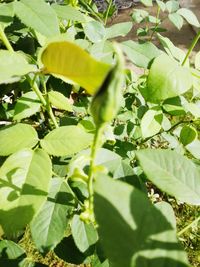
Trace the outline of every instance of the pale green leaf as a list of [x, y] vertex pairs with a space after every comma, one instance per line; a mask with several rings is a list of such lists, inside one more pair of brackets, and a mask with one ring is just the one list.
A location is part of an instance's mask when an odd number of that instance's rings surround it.
[[162, 113], [158, 111], [154, 110], [148, 110], [144, 115], [142, 118], [141, 123], [141, 129], [143, 138], [147, 138], [156, 134], [161, 130], [162, 117]]
[[74, 215], [71, 225], [72, 235], [74, 240], [77, 247], [81, 252], [85, 252], [90, 246], [96, 243], [98, 239], [98, 235], [96, 230], [92, 224], [91, 223], [89, 224], [86, 223], [81, 220], [80, 219], [79, 215]]
[[165, 212], [170, 209], [167, 207], [159, 207], [157, 208], [151, 204], [146, 195], [139, 190], [125, 183], [114, 180], [104, 175], [100, 175], [96, 177], [95, 185], [94, 208], [96, 218], [98, 226], [99, 237], [101, 241], [103, 250], [108, 258], [111, 266], [116, 267], [139, 267], [144, 266], [153, 267], [157, 266], [162, 267], [167, 267], [171, 266], [176, 267], [187, 267], [188, 265], [186, 254], [181, 248], [177, 240], [176, 233], [172, 221]]
[[38, 250], [42, 253], [46, 253], [50, 250], [53, 250], [60, 241], [64, 238], [66, 229], [67, 227], [68, 221], [67, 217], [72, 210], [74, 204], [74, 200], [72, 192], [69, 186], [64, 179], [58, 178], [53, 178], [51, 183], [51, 187], [48, 196], [47, 200], [41, 208], [39, 212], [36, 216], [31, 223], [31, 232], [33, 240]]
[[44, 66], [45, 72], [49, 73], [58, 77], [62, 79], [67, 82], [74, 84], [78, 84], [84, 88], [87, 92], [91, 94], [95, 94], [105, 79], [110, 69], [110, 65], [97, 61], [81, 48], [75, 44], [70, 42], [64, 41], [52, 42], [43, 48], [40, 54], [39, 60], [41, 61]]
[[3, 29], [10, 25], [12, 23], [14, 15], [13, 3], [1, 3], [0, 6], [0, 27], [1, 25]]
[[7, 83], [12, 83], [19, 80], [21, 77], [22, 76], [28, 74], [29, 72], [33, 72], [36, 70], [34, 66], [29, 64], [28, 63], [25, 58], [22, 54], [16, 52], [12, 52], [5, 50], [0, 50], [0, 84]]
[[131, 22], [123, 22], [115, 24], [108, 28], [106, 28], [106, 33], [105, 38], [108, 39], [115, 38], [119, 36], [125, 37], [123, 36], [125, 36], [129, 33], [133, 26], [133, 23]]
[[63, 20], [68, 20], [82, 23], [86, 22], [86, 19], [84, 15], [78, 10], [74, 7], [70, 5], [61, 5], [53, 4], [52, 7], [55, 11], [58, 17]]
[[171, 13], [176, 12], [179, 8], [179, 2], [175, 0], [169, 0], [171, 1], [167, 1], [166, 6], [167, 9], [169, 13]]
[[190, 70], [188, 68], [181, 66], [174, 60], [165, 54], [163, 54], [156, 58], [151, 66], [147, 82], [147, 89], [144, 96], [147, 101], [155, 103], [172, 97], [179, 96], [184, 93], [188, 91], [192, 86], [192, 78]]
[[48, 94], [49, 100], [52, 105], [58, 109], [65, 110], [71, 112], [73, 111], [72, 106], [72, 105], [69, 100], [69, 99], [64, 96], [63, 94], [56, 91], [50, 91]]
[[30, 149], [25, 149], [17, 152], [8, 157], [1, 167], [0, 170], [0, 225], [7, 236], [14, 234], [18, 231], [23, 229], [32, 219], [35, 214], [46, 199], [49, 186], [49, 182], [51, 177], [51, 162], [49, 156], [43, 150], [39, 149], [33, 151]]
[[142, 3], [146, 6], [152, 6], [153, 5], [152, 0], [140, 0], [141, 2]]
[[175, 26], [177, 28], [180, 30], [182, 28], [183, 24], [183, 18], [177, 13], [170, 13], [172, 14], [168, 14], [170, 15], [168, 16], [170, 20]]
[[200, 27], [200, 24], [195, 14], [190, 10], [186, 8], [182, 8], [178, 10], [177, 13], [183, 17], [189, 24], [197, 27]]
[[[164, 37], [161, 35], [157, 33], [158, 38], [162, 45], [168, 55], [174, 58], [179, 61], [181, 65], [184, 59], [185, 59], [186, 53], [181, 49], [177, 47], [173, 44], [169, 38], [165, 37]], [[185, 66], [188, 66], [189, 68], [189, 60], [187, 60], [185, 64]]]
[[163, 0], [156, 0], [157, 5], [158, 5], [163, 12], [164, 12], [166, 8], [166, 4], [163, 2], [161, 1]]
[[105, 39], [106, 33], [106, 31], [102, 23], [101, 23], [97, 21], [90, 21], [84, 25], [84, 31], [86, 36], [91, 42], [96, 43], [100, 42]]
[[33, 92], [28, 92], [24, 94], [19, 98], [18, 98], [14, 111], [14, 115], [13, 119], [19, 121], [25, 118], [29, 117], [33, 115], [39, 111], [41, 106], [41, 103], [37, 95], [32, 91]]
[[185, 202], [189, 204], [198, 205], [200, 204], [200, 172], [192, 161], [181, 155], [176, 153], [175, 151], [158, 149], [144, 149], [136, 152], [136, 155], [143, 170], [149, 180], [153, 182], [156, 186], [165, 192], [175, 197], [180, 201]]
[[6, 156], [18, 151], [24, 148], [31, 148], [35, 146], [39, 140], [38, 141], [38, 137], [37, 133], [34, 128], [31, 125], [19, 123], [14, 125], [3, 127], [5, 128], [1, 128], [0, 133], [0, 155], [2, 156]]
[[14, 2], [14, 7], [15, 13], [20, 20], [27, 26], [39, 32], [45, 36], [48, 37], [54, 36], [59, 34], [60, 33], [58, 20], [55, 12], [51, 7], [51, 6], [46, 3], [42, 0], [36, 0], [32, 1], [28, 0], [20, 0], [22, 1], [18, 1]]
[[88, 133], [84, 131], [84, 129], [78, 126], [65, 126], [55, 129], [45, 136], [40, 142], [41, 145], [43, 149], [47, 151], [50, 155], [59, 156], [65, 156], [72, 155], [86, 148], [92, 143], [93, 135]]
[[196, 159], [200, 160], [200, 141], [198, 140], [194, 140], [194, 141], [190, 143], [185, 147]]
[[188, 102], [184, 103], [183, 107], [184, 107], [186, 111], [191, 113], [195, 118], [200, 118], [200, 109], [198, 105], [194, 103], [191, 103]]
[[126, 41], [122, 43], [121, 44], [122, 49], [127, 56], [129, 60], [133, 62], [136, 66], [144, 68], [148, 68], [148, 66], [151, 60], [160, 55], [161, 52], [160, 51], [156, 46], [149, 42], [146, 42], [142, 44], [137, 43], [133, 41]]

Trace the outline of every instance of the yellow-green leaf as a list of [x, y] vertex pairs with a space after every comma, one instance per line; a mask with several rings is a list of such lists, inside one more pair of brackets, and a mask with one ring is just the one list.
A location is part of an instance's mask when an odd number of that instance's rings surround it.
[[92, 57], [85, 51], [81, 48], [75, 44], [67, 41], [57, 41], [48, 43], [42, 50], [39, 57], [39, 61], [43, 64], [45, 72], [53, 75], [60, 78], [65, 81], [72, 84], [78, 84], [84, 88], [89, 94], [95, 94], [98, 89], [101, 85], [105, 79], [111, 67], [110, 65], [101, 62], [96, 60]]
[[68, 98], [67, 98], [61, 93], [54, 91], [50, 91], [48, 94], [50, 103], [55, 107], [58, 109], [64, 110], [72, 112], [73, 111], [71, 103], [70, 103]]

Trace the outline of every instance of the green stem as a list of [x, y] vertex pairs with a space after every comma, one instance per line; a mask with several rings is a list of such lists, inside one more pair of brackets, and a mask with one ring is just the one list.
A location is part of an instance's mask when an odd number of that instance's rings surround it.
[[101, 137], [103, 128], [104, 128], [102, 124], [100, 127], [97, 127], [95, 133], [91, 150], [90, 163], [89, 173], [88, 176], [88, 183], [89, 201], [89, 208], [90, 214], [93, 214], [93, 206], [94, 198], [93, 181], [94, 178], [93, 173], [95, 164], [95, 160], [100, 138]]
[[184, 66], [191, 53], [199, 40], [200, 36], [200, 31], [199, 31], [193, 40], [189, 49], [182, 63], [182, 66]]
[[47, 111], [55, 127], [55, 128], [59, 128], [59, 125], [58, 125], [55, 117], [53, 113], [53, 111], [51, 107], [51, 105], [49, 101], [48, 95], [47, 94], [46, 109]]
[[166, 133], [170, 132], [174, 129], [181, 124], [186, 124], [194, 122], [190, 120], [191, 121], [185, 120], [181, 120], [183, 121], [180, 121], [176, 123], [169, 129], [165, 131], [163, 130], [157, 133], [152, 136], [145, 138], [141, 143], [141, 144], [145, 143], [156, 136], [157, 136], [165, 132]]
[[182, 230], [178, 232], [178, 236], [180, 236], [184, 233], [190, 228], [194, 225], [198, 223], [200, 220], [200, 216], [198, 217], [196, 218], [198, 219], [196, 219], [188, 225], [182, 229]]
[[11, 45], [7, 37], [4, 32], [4, 29], [3, 31], [1, 24], [0, 27], [0, 38], [8, 50], [8, 51], [13, 52], [14, 52], [14, 50]]
[[149, 41], [151, 42], [156, 31], [159, 25], [159, 21], [160, 11], [160, 9], [161, 11], [160, 6], [158, 6], [156, 18], [156, 24], [152, 33], [150, 37], [150, 40]]
[[112, 4], [112, 0], [109, 0], [108, 2], [108, 6], [106, 12], [104, 23], [105, 26], [107, 23], [108, 17]]

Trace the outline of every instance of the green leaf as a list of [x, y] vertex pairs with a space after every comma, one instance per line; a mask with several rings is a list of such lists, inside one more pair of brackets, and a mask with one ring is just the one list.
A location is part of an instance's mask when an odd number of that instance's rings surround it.
[[95, 94], [103, 82], [107, 75], [110, 69], [110, 65], [97, 61], [93, 58], [85, 51], [81, 48], [75, 44], [65, 41], [52, 42], [45, 46], [41, 51], [39, 59], [44, 66], [46, 72], [60, 78], [69, 83], [78, 84], [84, 88], [87, 92], [91, 94]]
[[1, 167], [0, 170], [0, 224], [4, 232], [9, 236], [24, 228], [32, 219], [35, 214], [46, 199], [47, 194], [51, 177], [51, 162], [49, 156], [43, 150], [39, 149], [33, 151], [30, 149], [24, 149], [17, 152], [8, 157]]
[[195, 14], [190, 10], [185, 8], [182, 8], [178, 10], [177, 13], [183, 17], [189, 24], [197, 27], [200, 27], [200, 24]]
[[153, 5], [152, 0], [140, 0], [141, 2], [142, 3], [146, 6], [152, 6]]
[[[186, 53], [182, 50], [174, 45], [169, 38], [165, 37], [164, 37], [161, 35], [157, 33], [158, 38], [162, 45], [168, 55], [174, 58], [179, 61], [181, 65], [183, 61], [185, 59]], [[188, 66], [189, 68], [189, 60], [187, 60], [185, 66]]]
[[200, 141], [198, 140], [194, 140], [193, 142], [189, 144], [185, 147], [196, 159], [200, 160]]
[[200, 172], [192, 161], [181, 155], [176, 153], [175, 151], [158, 149], [157, 150], [149, 149], [145, 149], [136, 152], [136, 155], [142, 168], [148, 179], [154, 183], [157, 187], [180, 200], [189, 204], [198, 205], [200, 204]]
[[111, 266], [116, 267], [137, 267], [146, 266], [153, 267], [157, 266], [162, 267], [166, 267], [170, 266], [177, 267], [184, 267], [188, 266], [185, 252], [181, 248], [177, 240], [175, 230], [170, 220], [165, 217], [161, 211], [152, 205], [145, 194], [129, 185], [112, 179], [104, 175], [96, 177], [95, 185], [94, 206], [95, 216], [99, 227], [98, 230], [100, 239], [102, 243], [102, 247], [109, 260]]
[[1, 3], [0, 6], [0, 25], [1, 25], [3, 29], [10, 25], [12, 23], [14, 15], [13, 3]]
[[5, 128], [1, 128], [0, 133], [0, 155], [3, 156], [7, 156], [24, 148], [32, 148], [39, 142], [37, 133], [34, 128], [31, 125], [19, 123], [18, 124], [4, 127]]
[[49, 100], [52, 105], [58, 109], [65, 110], [71, 112], [73, 111], [72, 106], [72, 105], [69, 100], [69, 99], [64, 96], [63, 94], [56, 91], [50, 91], [48, 94]]
[[179, 2], [175, 0], [169, 0], [171, 1], [167, 1], [166, 6], [167, 9], [169, 13], [171, 13], [176, 12], [179, 8]]
[[106, 33], [106, 31], [102, 23], [101, 23], [97, 21], [91, 21], [87, 23], [86, 23], [84, 27], [84, 31], [86, 36], [91, 42], [96, 43], [100, 42], [105, 39]]
[[123, 22], [115, 24], [108, 28], [106, 28], [106, 33], [105, 38], [108, 39], [115, 38], [119, 36], [122, 36], [123, 37], [127, 35], [131, 30], [133, 26], [133, 23], [131, 22]]
[[141, 129], [143, 138], [147, 138], [154, 135], [158, 133], [161, 129], [162, 117], [163, 119], [161, 111], [154, 110], [152, 109], [147, 111], [142, 118], [141, 123]]
[[200, 110], [198, 106], [196, 105], [198, 104], [185, 102], [183, 106], [186, 111], [191, 113], [195, 118], [200, 118]]
[[83, 253], [88, 250], [90, 246], [96, 243], [98, 239], [98, 235], [96, 230], [92, 224], [86, 224], [85, 222], [81, 221], [79, 215], [74, 215], [71, 226], [72, 234], [73, 238], [78, 249]]
[[47, 200], [41, 208], [39, 212], [36, 216], [31, 223], [31, 234], [34, 242], [37, 248], [41, 253], [45, 253], [49, 251], [54, 249], [56, 246], [64, 237], [68, 222], [68, 216], [72, 210], [74, 205], [74, 200], [72, 192], [69, 186], [64, 179], [58, 178], [53, 178], [51, 184], [50, 191]]
[[170, 20], [175, 26], [177, 28], [180, 30], [182, 28], [183, 24], [183, 18], [177, 13], [172, 13], [168, 15], [168, 16]]
[[19, 98], [18, 98], [14, 111], [14, 115], [13, 119], [19, 121], [25, 118], [27, 118], [33, 115], [38, 112], [39, 112], [41, 105], [41, 103], [38, 97], [35, 93], [36, 92], [28, 92], [24, 94]]
[[63, 20], [72, 21], [83, 23], [86, 22], [86, 19], [84, 15], [78, 10], [74, 7], [69, 5], [61, 5], [53, 4], [52, 7], [55, 11], [58, 17]]
[[179, 116], [187, 114], [186, 113], [183, 107], [181, 102], [181, 98], [179, 97], [173, 97], [175, 98], [171, 98], [167, 99], [164, 101], [162, 106], [165, 111], [171, 115], [175, 116]]
[[121, 44], [122, 49], [127, 56], [129, 60], [133, 62], [136, 66], [144, 68], [148, 68], [148, 66], [151, 60], [160, 55], [161, 52], [160, 52], [156, 46], [149, 42], [148, 42], [141, 44], [137, 43], [133, 41], [126, 41], [122, 43]]
[[196, 54], [195, 59], [195, 68], [199, 70], [200, 70], [200, 51]]
[[166, 8], [166, 4], [163, 2], [161, 1], [163, 0], [156, 0], [157, 5], [158, 5], [163, 12], [164, 12]]
[[174, 60], [165, 54], [163, 54], [156, 58], [151, 66], [147, 82], [147, 87], [146, 95], [144, 96], [147, 101], [155, 103], [159, 102], [168, 98], [178, 96], [188, 91], [192, 86], [192, 77], [189, 69], [185, 67], [181, 66]]
[[57, 35], [60, 33], [58, 20], [55, 12], [51, 7], [51, 6], [46, 3], [42, 0], [36, 0], [32, 1], [28, 0], [23, 0], [15, 2], [14, 3], [14, 7], [15, 13], [20, 20], [27, 26], [37, 31], [45, 36], [49, 37]]
[[[25, 253], [25, 250], [21, 247], [12, 241], [8, 240], [4, 240], [0, 241], [0, 253], [1, 257], [0, 258], [9, 259], [16, 259], [20, 257], [23, 257]], [[5, 252], [6, 249], [6, 254]]]
[[29, 72], [33, 72], [36, 70], [34, 66], [29, 64], [28, 63], [25, 58], [22, 54], [16, 52], [12, 52], [5, 50], [0, 50], [0, 84], [12, 83], [17, 81], [20, 80], [20, 77], [29, 73]]
[[76, 246], [73, 239], [72, 235], [69, 236], [64, 238], [61, 242], [55, 249], [54, 251], [57, 256], [65, 261], [65, 262], [78, 265], [83, 263], [87, 256], [88, 255], [85, 255], [81, 252], [79, 250]]
[[84, 129], [78, 126], [64, 126], [59, 128], [55, 129], [48, 134], [46, 135], [44, 139], [40, 141], [40, 143], [43, 149], [47, 151], [50, 155], [59, 156], [68, 156], [78, 152], [86, 148], [91, 144], [93, 137], [93, 135], [88, 133], [84, 131]]
[[186, 126], [188, 125], [184, 126], [181, 130], [180, 137], [180, 142], [185, 146], [186, 146], [191, 143], [197, 138], [198, 134], [195, 128], [191, 126]]
[[0, 241], [0, 266], [7, 266], [11, 267], [20, 266], [22, 265], [19, 265], [25, 258], [26, 257], [25, 250], [18, 245], [12, 241], [7, 240], [4, 240]]

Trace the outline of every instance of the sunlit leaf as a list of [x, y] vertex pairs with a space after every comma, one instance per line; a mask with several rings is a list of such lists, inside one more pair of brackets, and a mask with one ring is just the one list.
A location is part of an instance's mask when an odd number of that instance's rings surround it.
[[174, 151], [161, 149], [144, 149], [136, 152], [136, 155], [142, 168], [144, 171], [148, 179], [154, 183], [157, 187], [171, 195], [175, 197], [180, 201], [185, 202], [189, 204], [198, 205], [200, 204], [200, 172], [199, 170], [192, 161]]
[[147, 89], [144, 96], [147, 101], [152, 102], [158, 102], [172, 97], [179, 96], [184, 93], [188, 91], [192, 86], [192, 78], [190, 70], [188, 68], [181, 66], [174, 60], [165, 54], [162, 54], [154, 60], [150, 70], [147, 82]]
[[104, 63], [98, 61], [93, 58], [85, 51], [81, 48], [75, 44], [70, 42], [64, 41], [58, 42], [50, 42], [47, 46], [43, 48], [40, 54], [40, 60], [44, 66], [44, 71], [51, 74], [56, 76], [70, 83], [74, 84], [78, 84], [84, 88], [90, 94], [94, 94], [102, 84], [110, 69], [110, 66]]
[[33, 72], [35, 71], [35, 67], [32, 65], [28, 64], [28, 63], [23, 55], [16, 52], [12, 52], [5, 50], [0, 50], [0, 84], [7, 83], [12, 83], [19, 80], [21, 77], [22, 76], [28, 74], [29, 72]]
[[45, 36], [49, 37], [57, 35], [60, 33], [59, 28], [58, 20], [55, 12], [45, 1], [41, 0], [36, 0], [32, 1], [28, 0], [23, 0], [19, 1], [15, 1], [14, 3], [14, 7], [15, 13], [20, 20], [27, 26], [39, 32]]
[[84, 129], [78, 126], [65, 126], [55, 129], [45, 136], [40, 142], [43, 149], [47, 151], [50, 155], [59, 156], [63, 156], [72, 155], [86, 148], [91, 144], [93, 137], [93, 135], [88, 133], [84, 131]]
[[22, 229], [31, 221], [33, 217], [45, 200], [47, 195], [51, 174], [51, 162], [49, 156], [43, 150], [39, 149], [33, 151], [30, 149], [24, 149], [17, 152], [8, 157], [1, 167], [0, 170], [0, 224], [7, 236], [18, 233], [16, 232]]
[[39, 140], [38, 141], [38, 137], [37, 133], [34, 128], [30, 125], [26, 124], [18, 123], [19, 124], [7, 126], [3, 128], [0, 129], [0, 155], [5, 156], [9, 155], [21, 149], [26, 148], [31, 148], [35, 146]]

